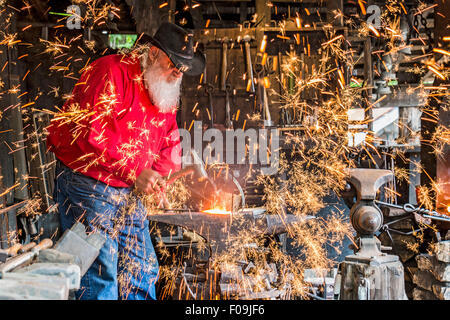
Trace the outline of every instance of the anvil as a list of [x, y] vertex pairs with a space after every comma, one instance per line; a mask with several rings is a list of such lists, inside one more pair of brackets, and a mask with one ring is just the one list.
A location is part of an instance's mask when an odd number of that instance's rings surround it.
[[255, 236], [262, 237], [272, 235], [277, 235], [286, 232], [289, 226], [295, 223], [303, 223], [316, 217], [312, 216], [304, 216], [300, 217], [290, 214], [282, 216], [274, 214], [256, 214], [252, 211], [247, 209], [247, 211], [242, 211], [235, 213], [223, 213], [217, 214], [202, 212], [194, 212], [158, 213], [147, 215], [150, 221], [158, 222], [182, 227], [191, 230], [205, 238], [211, 246], [212, 251], [211, 256], [224, 252], [228, 247], [227, 242], [234, 238], [243, 230], [251, 230]]

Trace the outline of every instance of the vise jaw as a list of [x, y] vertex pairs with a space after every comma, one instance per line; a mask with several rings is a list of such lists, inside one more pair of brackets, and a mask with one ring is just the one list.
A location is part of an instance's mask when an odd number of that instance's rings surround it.
[[355, 187], [357, 200], [350, 210], [350, 217], [352, 225], [359, 235], [366, 236], [372, 236], [381, 228], [383, 221], [383, 216], [381, 210], [377, 207], [373, 201], [376, 200], [377, 192], [382, 185], [393, 180], [393, 173], [388, 170], [357, 168], [355, 169], [348, 169], [349, 176], [348, 181], [350, 183]]

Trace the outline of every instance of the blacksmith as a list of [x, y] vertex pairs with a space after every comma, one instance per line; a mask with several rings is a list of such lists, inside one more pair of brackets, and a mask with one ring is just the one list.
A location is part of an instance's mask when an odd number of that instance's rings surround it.
[[96, 60], [85, 68], [70, 97], [53, 119], [48, 129], [49, 133], [47, 140], [49, 150], [55, 153], [57, 160], [54, 199], [58, 206], [62, 233], [77, 221], [84, 223], [91, 231], [99, 231], [106, 236], [107, 240], [98, 257], [82, 279], [81, 288], [76, 294], [76, 299], [156, 299], [155, 284], [158, 277], [159, 267], [149, 233], [148, 222], [145, 218], [146, 212], [141, 202], [136, 202], [131, 213], [123, 214], [125, 207], [130, 208], [127, 200], [132, 192], [149, 194], [162, 192], [165, 176], [180, 169], [181, 146], [176, 119], [176, 113], [183, 74], [197, 75], [202, 72], [205, 62], [202, 54], [195, 50], [192, 35], [186, 30], [172, 23], [163, 23], [153, 37], [145, 36], [138, 41], [147, 45], [130, 53], [109, 55]]

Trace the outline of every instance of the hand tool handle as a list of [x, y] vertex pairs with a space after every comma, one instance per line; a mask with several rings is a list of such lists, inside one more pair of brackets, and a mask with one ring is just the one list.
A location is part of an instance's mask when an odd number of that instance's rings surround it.
[[166, 177], [166, 184], [169, 185], [173, 183], [176, 180], [186, 175], [190, 174], [194, 172], [194, 169], [191, 167], [186, 167], [182, 169], [179, 169], [181, 170], [175, 172], [168, 177]]
[[22, 248], [22, 244], [18, 243], [15, 244], [7, 249], [6, 250], [9, 256], [13, 256], [17, 255], [18, 251]]
[[34, 252], [28, 252], [14, 257], [6, 261], [4, 264], [0, 265], [0, 273], [5, 272], [7, 272], [27, 262], [33, 258], [35, 254]]
[[226, 86], [226, 90], [225, 95], [226, 93], [225, 99], [226, 97], [225, 105], [226, 109], [225, 126], [228, 130], [229, 129], [233, 128], [233, 124], [231, 120], [231, 111], [229, 94], [231, 87], [228, 83]]
[[36, 246], [36, 243], [35, 242], [31, 242], [21, 247], [18, 252], [21, 254], [26, 252], [30, 250]]
[[51, 239], [47, 238], [43, 240], [37, 245], [32, 249], [32, 251], [37, 253], [38, 251], [50, 248], [53, 246], [53, 241]]
[[249, 40], [244, 40], [244, 59], [246, 68], [247, 80], [250, 81], [250, 89], [249, 91], [253, 93], [255, 92], [255, 89], [253, 81], [253, 70], [251, 56], [251, 52]]
[[213, 98], [212, 93], [214, 89], [214, 87], [210, 84], [209, 83], [206, 87], [206, 91], [208, 95], [209, 106], [210, 116], [211, 117], [210, 122], [210, 127], [213, 128], [214, 126], [214, 115]]
[[228, 66], [227, 62], [228, 52], [228, 44], [226, 40], [225, 39], [222, 43], [222, 55], [221, 60], [220, 79], [220, 89], [225, 92], [226, 88], [227, 68]]
[[0, 266], [0, 273], [3, 272], [7, 272], [14, 269], [19, 266], [31, 260], [38, 254], [39, 250], [41, 250], [49, 248], [53, 245], [53, 241], [49, 239], [44, 239], [30, 251], [12, 258], [4, 263], [4, 264]]

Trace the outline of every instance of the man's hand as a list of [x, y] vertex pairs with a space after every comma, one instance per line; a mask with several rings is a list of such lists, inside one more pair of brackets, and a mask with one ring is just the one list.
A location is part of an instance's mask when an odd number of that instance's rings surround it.
[[139, 176], [136, 178], [135, 186], [138, 191], [143, 192], [147, 194], [154, 193], [159, 193], [164, 190], [165, 182], [162, 176], [158, 173], [151, 169], [147, 168], [143, 169]]

